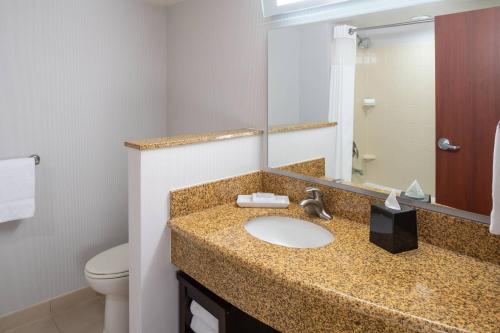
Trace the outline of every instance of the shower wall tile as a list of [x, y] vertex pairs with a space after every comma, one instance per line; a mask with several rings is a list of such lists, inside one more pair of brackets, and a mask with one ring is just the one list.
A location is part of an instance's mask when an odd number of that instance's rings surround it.
[[[434, 55], [434, 45], [433, 34], [429, 33], [419, 37], [410, 35], [383, 39], [373, 35], [371, 48], [358, 49], [358, 62], [356, 72], [355, 118], [354, 137], [361, 154], [376, 154], [376, 161], [365, 162], [360, 159], [354, 161], [355, 167], [364, 169], [364, 176], [354, 175], [353, 180], [357, 183], [371, 183], [405, 190], [416, 178], [427, 193], [435, 194], [435, 155], [434, 140], [435, 136]], [[374, 98], [377, 102], [376, 106], [367, 108], [362, 105], [363, 98]]]

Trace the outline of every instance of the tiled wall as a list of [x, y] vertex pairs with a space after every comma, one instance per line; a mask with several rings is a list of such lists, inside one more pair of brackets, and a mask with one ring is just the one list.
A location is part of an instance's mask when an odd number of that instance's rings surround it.
[[[354, 175], [353, 181], [359, 183], [367, 182], [405, 190], [416, 178], [426, 193], [435, 194], [435, 88], [434, 37], [432, 27], [428, 25], [423, 27], [426, 31], [411, 32], [405, 30], [395, 33], [397, 37], [374, 36], [369, 33], [363, 34], [372, 39], [372, 46], [366, 49], [358, 48], [358, 58], [356, 70], [355, 119], [354, 138], [360, 151], [360, 159], [354, 159], [354, 166], [364, 170], [364, 176]], [[376, 107], [363, 107], [363, 98], [376, 98]], [[376, 160], [363, 163], [362, 154], [375, 154]]]

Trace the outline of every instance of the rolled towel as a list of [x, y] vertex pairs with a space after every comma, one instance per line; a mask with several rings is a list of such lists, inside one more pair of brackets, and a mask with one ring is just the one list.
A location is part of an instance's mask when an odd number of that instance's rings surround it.
[[192, 318], [190, 326], [191, 330], [195, 332], [196, 333], [218, 333], [218, 330], [215, 330], [208, 325], [203, 319], [195, 315]]
[[490, 232], [496, 235], [500, 235], [500, 124], [499, 124], [496, 131], [494, 148], [493, 165], [492, 191], [492, 199], [493, 204], [490, 219]]
[[219, 326], [218, 319], [200, 305], [195, 301], [193, 299], [190, 306], [190, 310], [193, 315], [193, 316], [198, 317], [212, 329], [213, 331], [218, 332], [219, 330]]

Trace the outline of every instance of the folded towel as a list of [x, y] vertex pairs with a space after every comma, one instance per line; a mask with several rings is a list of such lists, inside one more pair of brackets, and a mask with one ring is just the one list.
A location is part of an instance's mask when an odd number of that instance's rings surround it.
[[198, 317], [212, 329], [213, 331], [218, 332], [219, 330], [219, 326], [218, 319], [200, 305], [196, 302], [193, 299], [190, 306], [190, 310], [193, 315], [194, 316]]
[[0, 223], [28, 218], [34, 216], [35, 208], [35, 162], [33, 158], [19, 158], [21, 159], [0, 160]]
[[490, 218], [490, 232], [493, 234], [500, 235], [500, 124], [499, 124], [496, 131], [495, 140], [493, 162], [493, 174], [492, 187], [493, 203], [492, 210]]
[[218, 330], [216, 330], [212, 328], [204, 321], [199, 317], [195, 315], [192, 318], [190, 325], [191, 330], [195, 332], [196, 333], [218, 333]]

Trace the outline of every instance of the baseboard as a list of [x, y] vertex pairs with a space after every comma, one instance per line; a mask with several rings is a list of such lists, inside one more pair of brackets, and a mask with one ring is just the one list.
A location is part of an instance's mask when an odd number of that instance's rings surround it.
[[0, 316], [0, 333], [2, 333], [8, 330], [25, 324], [31, 322], [36, 321], [67, 310], [71, 307], [78, 304], [97, 297], [104, 297], [97, 293], [89, 287], [85, 287], [61, 295], [51, 299], [5, 315]]

